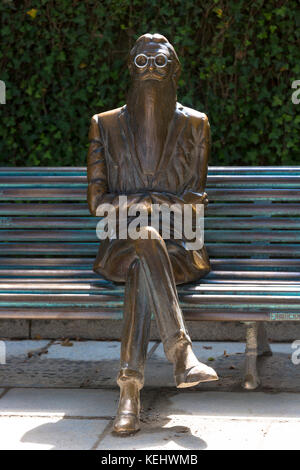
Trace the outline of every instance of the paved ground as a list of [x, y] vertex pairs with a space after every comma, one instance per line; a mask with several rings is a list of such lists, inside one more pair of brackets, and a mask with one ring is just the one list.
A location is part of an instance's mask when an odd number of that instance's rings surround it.
[[263, 359], [260, 363], [262, 386], [257, 392], [244, 392], [239, 385], [242, 378], [244, 345], [240, 343], [220, 343], [198, 342], [194, 344], [194, 349], [200, 359], [216, 368], [221, 378], [219, 382], [201, 385], [181, 392], [174, 387], [171, 367], [165, 359], [161, 345], [157, 343], [150, 343], [146, 385], [142, 393], [142, 430], [133, 437], [119, 438], [111, 434], [112, 424], [118, 401], [118, 390], [115, 384], [119, 355], [119, 342], [77, 341], [58, 341], [52, 342], [44, 341], [19, 341], [5, 342], [6, 364], [0, 364], [0, 449], [218, 449], [300, 449], [300, 365], [293, 364], [291, 356], [295, 351], [290, 344], [273, 344], [274, 357]]
[[[120, 344], [115, 341], [48, 341], [44, 340], [36, 341], [12, 341], [4, 342], [6, 353], [6, 365], [0, 365], [0, 387], [27, 387], [110, 388], [115, 387], [119, 364]], [[240, 391], [244, 367], [244, 343], [203, 342], [193, 342], [194, 350], [199, 359], [215, 368], [220, 376], [220, 381], [201, 385], [201, 390], [230, 391]], [[291, 343], [273, 343], [272, 348], [274, 353], [272, 357], [259, 359], [259, 366], [263, 391], [275, 391], [300, 392], [300, 367], [292, 363], [291, 356], [297, 352], [291, 347]], [[166, 361], [161, 343], [150, 343], [146, 371], [146, 387], [165, 387], [174, 389], [174, 384], [171, 364]]]

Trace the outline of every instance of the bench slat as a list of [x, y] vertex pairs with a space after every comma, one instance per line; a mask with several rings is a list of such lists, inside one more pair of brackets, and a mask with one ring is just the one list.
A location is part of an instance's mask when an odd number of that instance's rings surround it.
[[[288, 311], [291, 309], [299, 313], [300, 303], [300, 297], [292, 295], [264, 295], [214, 294], [194, 294], [188, 295], [179, 295], [180, 299], [180, 305], [183, 307], [190, 307], [194, 304], [196, 309], [200, 303], [202, 308], [207, 307], [230, 308], [241, 307], [246, 308], [251, 305], [252, 307], [259, 308], [265, 305], [268, 309], [276, 311], [279, 309]], [[55, 294], [51, 293], [35, 294], [23, 294], [6, 293], [0, 295], [0, 306], [5, 307], [20, 307], [24, 306], [46, 307], [81, 306], [86, 307], [91, 306], [119, 308], [123, 308], [123, 300], [122, 296], [114, 296], [106, 294], [96, 294], [92, 295], [86, 294]]]
[[[213, 258], [210, 260], [212, 266], [216, 269], [222, 268], [223, 269], [239, 269], [243, 266], [243, 269], [251, 269], [253, 268], [258, 269], [262, 267], [270, 269], [277, 269], [284, 270], [300, 268], [300, 259], [288, 259], [290, 258], [282, 259], [259, 259], [227, 258], [228, 259], [221, 258]], [[53, 257], [49, 258], [32, 258], [26, 257], [22, 258], [18, 257], [7, 257], [0, 257], [1, 263], [1, 268], [12, 266], [25, 266], [23, 267], [34, 266], [37, 268], [44, 267], [70, 267], [74, 266], [78, 269], [90, 269], [94, 261], [94, 257], [75, 258], [65, 257], [57, 258]]]
[[90, 269], [94, 262], [94, 257], [72, 258], [65, 257], [61, 258], [50, 257], [48, 258], [32, 258], [26, 257], [22, 258], [18, 257], [17, 258], [13, 257], [0, 256], [0, 263], [1, 269], [9, 266], [16, 267], [22, 266], [26, 267], [33, 266], [37, 268], [44, 266], [49, 267], [68, 267], [75, 266], [79, 269]]
[[[262, 216], [279, 215], [289, 216], [292, 215], [299, 215], [300, 210], [298, 204], [291, 203], [285, 204], [280, 203], [264, 202], [260, 204], [240, 203], [215, 203], [211, 201], [205, 213], [206, 217], [212, 216], [241, 215], [253, 216], [258, 215]], [[89, 216], [93, 220], [89, 213], [88, 207], [86, 203], [64, 203], [60, 204], [56, 203], [21, 203], [0, 203], [0, 215], [13, 216], [18, 215], [23, 216], [47, 216], [47, 217], [60, 215], [61, 216]]]
[[230, 257], [234, 256], [237, 257], [242, 256], [247, 257], [251, 256], [255, 257], [265, 255], [269, 256], [273, 256], [277, 258], [283, 257], [300, 258], [300, 244], [284, 244], [262, 245], [256, 244], [258, 245], [247, 243], [243, 244], [233, 243], [224, 244], [220, 243], [205, 243], [208, 250], [209, 255], [213, 257]]
[[[215, 279], [210, 279], [204, 278], [198, 284], [194, 283], [180, 286], [177, 286], [179, 292], [188, 291], [189, 293], [196, 292], [199, 285], [204, 286], [204, 285], [217, 286], [231, 286], [233, 290], [237, 285], [242, 286], [246, 289], [252, 286], [260, 287], [265, 286], [273, 287], [279, 290], [282, 287], [291, 287], [299, 289], [300, 285], [299, 281], [293, 279], [289, 280], [283, 279], [247, 279], [249, 278], [241, 279], [221, 279], [223, 278]], [[35, 286], [38, 286], [43, 283], [45, 284], [50, 283], [64, 283], [64, 285], [70, 285], [80, 283], [89, 283], [93, 286], [107, 289], [111, 292], [120, 289], [124, 289], [124, 286], [119, 284], [113, 284], [100, 277], [96, 278], [73, 277], [67, 278], [69, 277], [30, 277], [22, 276], [18, 278], [12, 277], [1, 277], [1, 283], [9, 283], [13, 282], [17, 289], [20, 283], [31, 285], [33, 293], [35, 290]]]
[[[205, 230], [205, 240], [208, 242], [239, 242], [246, 241], [250, 242], [255, 241], [276, 242], [284, 243], [289, 242], [300, 242], [300, 230], [254, 230], [223, 230]], [[97, 238], [95, 230], [70, 230], [66, 229], [58, 230], [51, 229], [47, 230], [15, 230], [0, 230], [0, 241], [4, 241], [8, 240], [15, 241], [71, 241], [69, 242], [85, 240], [86, 241], [97, 242]]]
[[289, 242], [300, 242], [300, 230], [260, 230], [262, 231], [251, 229], [253, 230], [205, 230], [205, 238], [206, 242], [241, 242], [246, 241], [248, 242], [263, 241], [267, 243], [272, 242], [278, 242], [281, 244]]
[[[92, 217], [0, 217], [0, 227], [5, 228], [16, 229], [27, 228], [31, 230], [38, 228], [45, 228], [80, 229], [87, 229], [89, 228], [95, 230], [97, 224], [100, 219]], [[223, 229], [230, 228], [243, 228], [266, 229], [270, 228], [295, 229], [300, 229], [300, 216], [292, 218], [282, 217], [271, 218], [255, 217], [238, 217], [234, 218], [222, 217], [205, 217], [205, 229], [221, 228]]]
[[[0, 307], [0, 319], [22, 319], [45, 320], [59, 320], [63, 319], [68, 320], [102, 320], [107, 319], [114, 320], [118, 320], [122, 319], [122, 308], [106, 308], [102, 307], [101, 310], [91, 308], [74, 307], [70, 308], [66, 307], [52, 308], [36, 308], [32, 307], [12, 308], [9, 309]], [[250, 321], [267, 321], [272, 319], [271, 313], [268, 309], [256, 308], [255, 310], [250, 308], [246, 311], [239, 309], [235, 309], [235, 311], [216, 308], [208, 308], [202, 309], [200, 305], [198, 310], [186, 308], [182, 308], [186, 320], [195, 321], [193, 320], [222, 321]], [[290, 320], [296, 320], [300, 319], [292, 311], [278, 310], [278, 314], [282, 313], [282, 315], [286, 314]]]
[[[18, 257], [1, 257], [0, 255], [1, 270], [8, 268], [10, 266], [19, 269], [19, 267], [34, 267], [37, 269], [42, 267], [63, 268], [67, 268], [76, 267], [76, 269], [86, 270], [90, 271], [94, 261], [94, 257], [74, 258], [70, 258], [66, 257], [58, 258], [53, 257], [49, 258], [32, 258], [26, 257], [22, 258]], [[216, 270], [222, 268], [222, 270], [232, 270], [259, 269], [261, 268], [273, 270], [290, 271], [297, 269], [300, 271], [300, 259], [244, 259], [234, 258], [222, 259], [211, 258], [211, 266]], [[27, 272], [26, 268], [23, 272]]]
[[[54, 294], [68, 293], [73, 291], [77, 294], [87, 293], [92, 294], [110, 295], [114, 296], [118, 294], [124, 294], [124, 286], [119, 286], [112, 289], [110, 285], [104, 286], [100, 283], [94, 282], [78, 282], [74, 283], [56, 282], [48, 282], [36, 280], [33, 284], [29, 282], [11, 280], [11, 282], [0, 280], [0, 294], [10, 293], [11, 294], [31, 293], [40, 294], [50, 292]], [[184, 286], [178, 287], [178, 293], [195, 295], [201, 293], [223, 293], [232, 294], [237, 292], [244, 295], [250, 295], [254, 293], [273, 295], [284, 295], [285, 293], [300, 297], [300, 282], [293, 284], [288, 284], [282, 285], [278, 284], [270, 285], [256, 285], [212, 284], [200, 284], [192, 288], [188, 286]]]
[[214, 167], [210, 166], [208, 169], [208, 174], [219, 174], [226, 175], [231, 174], [244, 175], [248, 174], [253, 175], [268, 175], [272, 174], [285, 175], [289, 174], [294, 175], [300, 174], [300, 166], [255, 166], [218, 166]]
[[207, 182], [207, 188], [214, 187], [218, 188], [221, 187], [241, 187], [262, 188], [272, 187], [274, 188], [279, 187], [283, 188], [288, 187], [300, 188], [300, 175], [293, 176], [271, 175], [223, 175], [208, 175]]
[[[74, 256], [75, 252], [77, 256], [96, 256], [99, 243], [70, 243], [61, 243], [48, 241], [43, 243], [35, 242], [23, 243], [25, 242], [0, 242], [0, 252], [10, 255], [18, 254], [23, 256], [26, 255], [35, 255], [40, 254], [48, 256], [54, 255]], [[258, 245], [247, 243], [243, 244], [235, 243], [205, 243], [211, 257], [250, 257], [255, 257], [265, 255], [272, 256], [276, 258], [300, 258], [300, 244], [288, 244]]]
[[[300, 175], [244, 175], [223, 175], [225, 174], [213, 175], [208, 174], [207, 188], [214, 187], [239, 187], [266, 188], [280, 188], [291, 187], [300, 188]], [[44, 189], [53, 187], [73, 189], [77, 187], [86, 189], [87, 183], [87, 179], [86, 175], [38, 175], [12, 175], [2, 175], [0, 172], [0, 188], [26, 188], [39, 188]]]
[[60, 228], [64, 229], [71, 228], [85, 229], [90, 228], [95, 230], [97, 223], [100, 219], [92, 217], [0, 217], [0, 227], [5, 228], [26, 228], [30, 229], [39, 228]]
[[[231, 189], [230, 191], [222, 189], [211, 189], [207, 191], [209, 199], [219, 201], [239, 201], [243, 200], [247, 201], [260, 200], [300, 201], [299, 189]], [[43, 200], [59, 200], [86, 201], [87, 194], [86, 189], [74, 188], [46, 188], [42, 189], [38, 188], [34, 188], [30, 189], [26, 188], [11, 188], [9, 189], [1, 189], [0, 194], [0, 199], [5, 200], [32, 200], [36, 199]]]
[[268, 218], [248, 217], [237, 217], [233, 218], [225, 217], [205, 217], [204, 224], [206, 229], [214, 229], [218, 228], [223, 229], [241, 229], [245, 228], [252, 229], [300, 229], [300, 216], [292, 218], [285, 217], [281, 218], [277, 217]]
[[282, 216], [280, 215], [288, 216], [295, 215], [299, 216], [300, 209], [298, 204], [291, 203], [285, 204], [269, 201], [268, 203], [259, 201], [261, 202], [259, 204], [241, 203], [216, 203], [212, 201], [208, 206], [205, 213], [205, 217], [217, 216], [226, 216], [231, 215], [240, 216], [238, 215], [256, 216], [256, 215], [269, 217], [270, 215], [277, 216]]
[[[295, 175], [300, 174], [300, 166], [224, 166], [209, 166], [208, 173], [210, 175], [220, 174], [225, 175], [248, 175], [246, 174], [255, 175]], [[10, 175], [14, 176], [15, 174], [36, 175], [86, 175], [86, 167], [8, 167], [0, 167], [0, 174], [5, 175]]]
[[[6, 269], [0, 268], [0, 277], [26, 277], [31, 276], [32, 278], [45, 277], [55, 277], [67, 280], [75, 278], [85, 278], [92, 277], [91, 281], [101, 278], [90, 269], [10, 269]], [[256, 271], [240, 271], [242, 270], [228, 271], [216, 270], [210, 272], [205, 278], [205, 280], [216, 279], [221, 279], [225, 280], [230, 279], [238, 279], [242, 281], [244, 279], [266, 279], [300, 280], [300, 271]]]
[[60, 204], [56, 203], [44, 203], [40, 204], [36, 203], [21, 203], [0, 203], [0, 215], [6, 215], [10, 216], [17, 215], [24, 215], [49, 216], [58, 215], [67, 216], [71, 215], [78, 216], [88, 216], [90, 215], [87, 204], [86, 202], [70, 203], [64, 203]]
[[68, 186], [79, 185], [86, 188], [87, 182], [87, 178], [86, 174], [84, 175], [42, 175], [44, 174], [36, 175], [20, 175], [16, 176], [16, 174], [12, 175], [3, 175], [0, 171], [0, 186], [3, 187], [21, 187], [30, 186], [34, 187], [39, 186], [43, 187], [46, 186], [55, 186], [56, 184]]

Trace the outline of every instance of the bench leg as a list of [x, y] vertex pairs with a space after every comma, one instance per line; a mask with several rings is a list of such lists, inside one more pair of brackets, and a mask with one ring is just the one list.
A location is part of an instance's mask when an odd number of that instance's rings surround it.
[[258, 356], [272, 356], [272, 352], [269, 344], [267, 336], [264, 322], [258, 322]]
[[271, 356], [272, 354], [271, 348], [270, 348], [267, 336], [265, 326], [263, 322], [244, 322], [247, 326], [246, 341], [246, 352], [245, 375], [243, 384], [243, 388], [249, 390], [253, 390], [257, 388], [260, 384], [260, 380], [258, 375], [257, 366], [257, 356]]
[[258, 322], [245, 322], [247, 327], [246, 338], [246, 348], [245, 355], [246, 353], [245, 368], [245, 375], [243, 383], [243, 388], [249, 390], [253, 390], [257, 388], [260, 384], [260, 380], [258, 375], [257, 368], [258, 344], [258, 335], [259, 327]]

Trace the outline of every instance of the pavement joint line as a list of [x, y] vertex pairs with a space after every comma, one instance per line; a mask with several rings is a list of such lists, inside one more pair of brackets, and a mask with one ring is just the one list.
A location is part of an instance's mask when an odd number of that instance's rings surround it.
[[110, 421], [114, 419], [114, 417], [110, 416], [100, 416], [102, 417], [94, 416], [78, 416], [54, 414], [26, 414], [28, 413], [20, 414], [2, 414], [4, 413], [0, 414], [0, 421], [2, 417], [3, 418], [60, 418], [66, 420], [100, 420], [98, 421], [105, 420], [110, 420]]
[[113, 419], [111, 419], [105, 427], [103, 431], [100, 434], [98, 438], [95, 442], [93, 446], [92, 446], [90, 450], [97, 450], [97, 449], [99, 445], [103, 440], [111, 431], [113, 424]]
[[151, 348], [148, 354], [147, 355], [147, 360], [149, 360], [160, 344], [161, 342], [162, 341], [158, 340], [156, 341], [155, 342], [155, 343]]
[[0, 399], [6, 395], [9, 391], [11, 388], [12, 387], [8, 387], [4, 389], [4, 390], [0, 395]]
[[[265, 416], [241, 417], [228, 416], [206, 415], [205, 416], [197, 415], [186, 414], [190, 419], [195, 418], [200, 421], [203, 420], [216, 420], [221, 421], [225, 420], [229, 421], [233, 421], [252, 422], [250, 421], [261, 422], [280, 423], [299, 422], [300, 418], [286, 417]], [[62, 420], [83, 420], [94, 421], [98, 420], [100, 421], [105, 420], [110, 422], [105, 429], [109, 427], [113, 421], [115, 417], [107, 416], [102, 417], [80, 416], [64, 416], [56, 414], [50, 415], [29, 415], [25, 414], [21, 415], [8, 415], [0, 415], [0, 420], [4, 418], [59, 418]], [[168, 415], [161, 415], [160, 418], [179, 416], [175, 412]], [[184, 416], [181, 413], [180, 416]]]
[[43, 347], [27, 351], [27, 357], [29, 360], [33, 358], [35, 358], [47, 353], [49, 348], [50, 348], [55, 341], [56, 340], [52, 339]]

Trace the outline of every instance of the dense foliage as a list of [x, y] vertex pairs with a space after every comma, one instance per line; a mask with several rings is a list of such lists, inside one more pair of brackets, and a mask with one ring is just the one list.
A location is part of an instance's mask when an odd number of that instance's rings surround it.
[[127, 53], [138, 36], [146, 32], [161, 32], [174, 44], [182, 63], [183, 70], [179, 84], [178, 98], [181, 103], [195, 108], [208, 114], [212, 129], [213, 151], [211, 163], [219, 165], [279, 165], [300, 164], [299, 148], [300, 106], [292, 103], [292, 82], [300, 78], [300, 13], [298, 0], [184, 0], [152, 0], [148, 2], [141, 0], [2, 0], [0, 7], [1, 24], [0, 79], [5, 81], [7, 89], [6, 105], [0, 105], [1, 120], [0, 135], [0, 165], [54, 166], [85, 165], [89, 119], [94, 113], [113, 108], [125, 102], [128, 79], [126, 64]]

